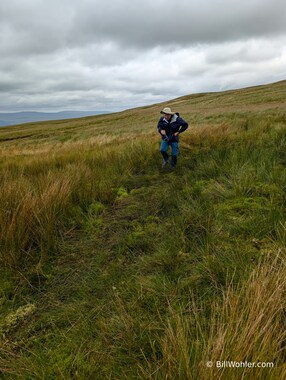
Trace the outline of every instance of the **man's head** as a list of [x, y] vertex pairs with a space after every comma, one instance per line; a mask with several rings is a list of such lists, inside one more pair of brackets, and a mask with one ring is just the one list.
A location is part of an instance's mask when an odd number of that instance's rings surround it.
[[165, 119], [168, 121], [171, 119], [172, 115], [171, 114], [167, 114], [163, 113]]
[[165, 119], [169, 121], [172, 116], [173, 114], [174, 116], [174, 112], [172, 112], [171, 108], [167, 107], [165, 107], [160, 113], [164, 115]]

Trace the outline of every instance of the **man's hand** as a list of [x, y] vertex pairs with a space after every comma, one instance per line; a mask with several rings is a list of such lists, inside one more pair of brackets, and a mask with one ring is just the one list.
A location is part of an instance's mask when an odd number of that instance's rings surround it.
[[174, 136], [178, 136], [179, 134], [179, 132], [175, 132], [174, 135]]
[[165, 142], [169, 142], [169, 139], [167, 135], [163, 135], [163, 139]]
[[165, 130], [161, 130], [161, 134], [164, 135], [166, 134], [166, 131]]

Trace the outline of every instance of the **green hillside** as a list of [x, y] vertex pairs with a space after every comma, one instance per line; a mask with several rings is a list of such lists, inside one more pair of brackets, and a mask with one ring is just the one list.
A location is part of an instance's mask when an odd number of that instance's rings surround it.
[[[112, 114], [77, 119], [24, 124], [0, 129], [0, 378], [7, 379], [232, 379], [286, 379], [285, 349], [286, 217], [286, 80], [273, 84], [223, 92], [189, 95], [163, 103]], [[179, 112], [189, 123], [189, 128], [181, 137], [179, 162], [175, 172], [161, 170], [160, 139], [156, 129], [160, 110], [167, 105]], [[225, 362], [238, 361], [241, 368], [229, 368]]]

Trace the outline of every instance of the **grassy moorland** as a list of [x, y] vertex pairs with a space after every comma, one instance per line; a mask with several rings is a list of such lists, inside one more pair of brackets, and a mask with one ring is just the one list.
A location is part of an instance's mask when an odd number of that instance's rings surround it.
[[[190, 122], [190, 128], [181, 136], [181, 148], [178, 168], [172, 173], [160, 170], [159, 138], [155, 127], [163, 104], [111, 114], [72, 120], [36, 123], [0, 129], [0, 378], [7, 379], [280, 379], [286, 378], [285, 350], [286, 220], [286, 81], [274, 84], [224, 92], [185, 96], [167, 103]], [[217, 361], [229, 361], [259, 363], [256, 368], [228, 368], [222, 364], [216, 366]]]

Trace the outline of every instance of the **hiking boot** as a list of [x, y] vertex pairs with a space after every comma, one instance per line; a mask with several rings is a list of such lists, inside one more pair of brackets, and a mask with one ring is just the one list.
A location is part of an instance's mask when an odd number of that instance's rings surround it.
[[168, 163], [168, 160], [163, 159], [162, 165], [162, 169], [165, 168]]
[[175, 168], [177, 163], [177, 156], [172, 155], [171, 163], [170, 165], [170, 169], [172, 172]]
[[173, 155], [172, 154], [171, 161], [171, 165], [175, 166], [177, 163], [177, 156]]

